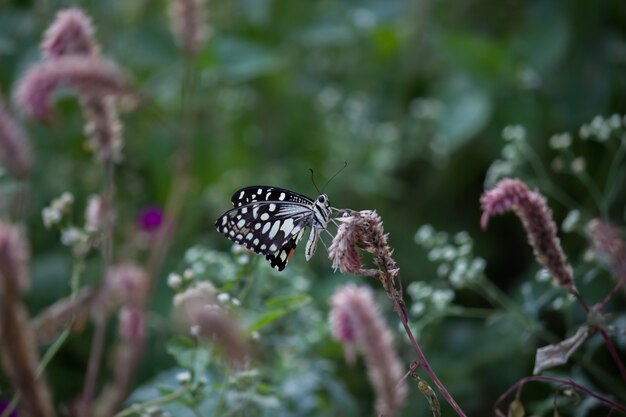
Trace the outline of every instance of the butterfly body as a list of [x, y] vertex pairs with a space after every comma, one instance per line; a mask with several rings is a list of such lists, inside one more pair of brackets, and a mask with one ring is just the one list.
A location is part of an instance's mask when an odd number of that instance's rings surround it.
[[256, 253], [265, 255], [271, 266], [282, 271], [286, 266], [307, 228], [312, 228], [306, 247], [305, 254], [307, 261], [313, 256], [319, 236], [322, 230], [326, 229], [331, 213], [330, 204], [326, 195], [322, 194], [313, 200], [301, 194], [280, 188], [268, 186], [250, 186], [239, 190], [232, 195], [232, 201], [234, 208], [226, 212], [216, 220], [215, 225], [218, 231], [232, 241], [243, 246]]

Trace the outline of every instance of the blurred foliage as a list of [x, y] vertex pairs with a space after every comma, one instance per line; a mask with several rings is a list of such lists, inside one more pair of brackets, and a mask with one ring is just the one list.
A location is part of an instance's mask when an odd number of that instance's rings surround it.
[[[363, 368], [344, 365], [338, 345], [330, 339], [326, 319], [328, 295], [348, 278], [334, 274], [320, 247], [314, 260], [306, 265], [301, 247], [283, 274], [274, 273], [258, 258], [241, 265], [240, 254], [229, 254], [230, 243], [214, 230], [213, 220], [228, 207], [231, 194], [240, 187], [262, 182], [315, 195], [308, 169], [313, 168], [319, 184], [348, 162], [348, 167], [326, 189], [335, 208], [376, 209], [382, 217], [409, 293], [417, 335], [436, 372], [468, 415], [489, 415], [498, 396], [515, 381], [532, 372], [535, 348], [547, 344], [538, 328], [562, 339], [584, 320], [581, 310], [559, 290], [540, 279], [521, 227], [513, 216], [495, 220], [487, 234], [479, 231], [479, 200], [489, 168], [518, 176], [547, 194], [558, 224], [575, 208], [584, 221], [601, 214], [624, 226], [626, 216], [623, 178], [597, 190], [602, 197], [611, 194], [611, 205], [601, 207], [589, 184], [604, 184], [620, 144], [617, 132], [611, 141], [577, 141], [565, 150], [549, 146], [549, 138], [563, 131], [578, 135], [578, 128], [598, 115], [626, 114], [626, 1], [419, 0], [333, 1], [211, 0], [208, 6], [212, 37], [193, 63], [183, 58], [170, 33], [165, 1], [0, 1], [0, 88], [6, 97], [24, 70], [38, 59], [40, 38], [58, 9], [77, 4], [93, 17], [103, 54], [119, 62], [134, 79], [143, 101], [137, 110], [124, 115], [125, 159], [116, 172], [117, 195], [116, 260], [143, 259], [150, 240], [138, 230], [137, 217], [144, 206], [164, 206], [172, 183], [173, 154], [184, 134], [193, 138], [192, 191], [186, 196], [182, 218], [151, 306], [149, 347], [136, 380], [135, 400], [146, 401], [177, 389], [183, 350], [198, 348], [167, 340], [182, 332], [169, 324], [172, 291], [166, 284], [167, 272], [193, 267], [193, 249], [202, 252], [200, 275], [242, 302], [238, 318], [260, 337], [258, 369], [248, 374], [230, 375], [212, 363], [190, 382], [220, 393], [197, 405], [190, 396], [185, 410], [171, 408], [172, 415], [186, 416], [191, 403], [207, 415], [230, 409], [231, 415], [371, 415], [372, 397]], [[25, 122], [37, 155], [27, 222], [32, 251], [32, 287], [27, 297], [33, 314], [68, 293], [72, 255], [41, 222], [41, 210], [65, 190], [76, 196], [74, 217], [80, 218], [88, 197], [101, 189], [100, 169], [84, 146], [83, 120], [72, 94], [59, 94], [56, 104], [57, 117], [48, 124]], [[466, 261], [480, 259], [471, 289], [452, 279], [454, 259], [445, 266], [426, 249], [416, 246], [413, 235], [426, 222], [465, 241], [455, 245], [473, 244]], [[72, 336], [48, 369], [57, 402], [67, 401], [80, 388], [92, 330]], [[583, 259], [587, 243], [582, 232], [560, 235], [574, 267], [580, 291], [592, 301], [602, 297], [612, 283], [608, 273]], [[579, 361], [563, 370], [605, 393], [614, 375], [605, 347], [595, 338]], [[531, 386], [525, 391], [548, 415], [553, 398], [550, 388]], [[402, 415], [426, 415], [429, 406], [415, 387]], [[99, 282], [99, 257], [88, 256], [84, 282]], [[584, 157], [583, 175], [558, 168], [557, 157], [568, 167], [576, 156]], [[184, 83], [192, 92], [192, 109], [183, 113], [181, 93]], [[408, 365], [412, 357], [403, 334], [397, 333], [397, 344]], [[523, 126], [523, 142], [502, 140], [517, 126]], [[593, 415], [594, 404], [585, 403], [575, 415]], [[3, 179], [0, 192], [11, 194], [11, 180]], [[392, 323], [390, 302], [380, 295]], [[617, 347], [625, 351], [626, 338], [620, 336]], [[622, 308], [613, 318], [626, 323]], [[626, 392], [612, 391], [623, 404]], [[619, 159], [616, 174], [626, 168]], [[451, 412], [442, 400], [444, 416]]]

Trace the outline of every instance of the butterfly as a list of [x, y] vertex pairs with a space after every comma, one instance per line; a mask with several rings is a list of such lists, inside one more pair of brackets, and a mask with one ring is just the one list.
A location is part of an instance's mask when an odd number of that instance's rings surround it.
[[301, 194], [281, 188], [269, 186], [250, 186], [241, 189], [234, 193], [231, 200], [234, 208], [225, 212], [215, 222], [216, 229], [233, 242], [243, 246], [256, 253], [265, 255], [271, 266], [280, 271], [284, 269], [308, 227], [312, 228], [305, 249], [305, 255], [307, 262], [314, 255], [320, 233], [327, 228], [331, 213], [331, 206], [327, 195], [322, 193], [314, 200]]

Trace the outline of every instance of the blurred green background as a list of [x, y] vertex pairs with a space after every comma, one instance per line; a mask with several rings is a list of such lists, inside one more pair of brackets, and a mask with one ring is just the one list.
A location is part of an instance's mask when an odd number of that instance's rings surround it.
[[[228, 253], [231, 244], [213, 229], [213, 220], [228, 207], [231, 194], [242, 186], [267, 183], [315, 196], [308, 168], [312, 168], [320, 185], [348, 161], [348, 166], [326, 189], [334, 208], [375, 209], [383, 218], [405, 285], [420, 280], [444, 287], [425, 251], [414, 243], [415, 230], [427, 223], [452, 234], [465, 230], [475, 239], [474, 254], [487, 259], [487, 276], [524, 309], [538, 292], [547, 290], [554, 300], [560, 291], [533, 282], [537, 268], [519, 223], [513, 216], [494, 220], [486, 233], [479, 230], [480, 200], [487, 170], [506, 144], [500, 134], [507, 125], [522, 125], [538, 159], [549, 167], [556, 153], [547, 144], [552, 134], [569, 131], [574, 133], [597, 115], [626, 114], [626, 5], [625, 1], [417, 0], [354, 1], [350, 0], [211, 0], [207, 6], [212, 36], [193, 63], [193, 106], [190, 116], [181, 113], [181, 88], [188, 65], [170, 34], [166, 1], [5, 1], [0, 2], [0, 90], [9, 98], [15, 81], [39, 56], [40, 37], [59, 9], [77, 4], [92, 16], [103, 54], [116, 61], [131, 75], [143, 101], [136, 111], [123, 115], [125, 158], [116, 173], [118, 216], [115, 259], [142, 259], [143, 249], [137, 242], [137, 214], [148, 205], [164, 206], [172, 181], [172, 157], [183, 133], [193, 136], [192, 185], [153, 305], [150, 348], [135, 383], [138, 387], [174, 365], [163, 346], [171, 331], [167, 325], [172, 294], [165, 284], [166, 272], [182, 268], [184, 251], [196, 245]], [[58, 118], [47, 124], [24, 121], [37, 156], [27, 223], [32, 249], [33, 285], [27, 297], [32, 314], [66, 294], [72, 255], [41, 222], [41, 209], [64, 190], [75, 194], [78, 219], [88, 196], [100, 190], [100, 169], [84, 146], [83, 121], [79, 107], [71, 94], [61, 94], [56, 103]], [[421, 343], [435, 370], [469, 415], [488, 415], [497, 397], [516, 380], [531, 373], [535, 349], [545, 343], [513, 325], [489, 325], [489, 320], [464, 317], [443, 317], [419, 331]], [[326, 335], [302, 353], [331, 361], [331, 375], [352, 399], [346, 409], [330, 407], [331, 399], [292, 415], [371, 415], [371, 394], [363, 369], [345, 367], [338, 345]], [[279, 279], [258, 285], [289, 285], [295, 274], [306, 275], [308, 292], [322, 316], [316, 326], [324, 328], [328, 296], [348, 278], [333, 272], [321, 246], [311, 264], [305, 264], [302, 247]], [[51, 366], [50, 376], [58, 401], [64, 401], [81, 386], [90, 330], [71, 339]], [[535, 187], [550, 179], [574, 197], [586, 219], [598, 215], [588, 192], [569, 174], [550, 172], [549, 179], [529, 173], [523, 178]], [[601, 183], [612, 155], [605, 146], [577, 142], [574, 150], [586, 158], [590, 178]], [[567, 336], [574, 324], [585, 320], [579, 310], [535, 313], [556, 335]], [[579, 233], [563, 236], [564, 246], [574, 264], [582, 257], [587, 243]], [[459, 290], [453, 303], [465, 307], [490, 308], [491, 304], [470, 291]], [[414, 388], [404, 415], [427, 415], [426, 402]], [[609, 216], [618, 223], [625, 224], [623, 185]], [[611, 281], [607, 277], [597, 290], [590, 280], [580, 284], [593, 301], [605, 293]], [[573, 208], [549, 199], [558, 224]], [[90, 258], [85, 281], [98, 282], [98, 256]], [[397, 331], [396, 344], [407, 361], [412, 358], [404, 335]], [[387, 299], [379, 297], [394, 331], [396, 322]], [[605, 353], [600, 345], [592, 358], [606, 367]], [[11, 182], [4, 179], [2, 192], [10, 192]], [[283, 332], [297, 332], [299, 327], [284, 325]], [[545, 387], [535, 393], [538, 397], [550, 395]]]

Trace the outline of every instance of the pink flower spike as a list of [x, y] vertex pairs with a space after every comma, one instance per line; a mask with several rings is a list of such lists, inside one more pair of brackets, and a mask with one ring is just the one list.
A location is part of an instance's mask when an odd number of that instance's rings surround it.
[[375, 302], [370, 289], [349, 284], [338, 289], [332, 296], [330, 318], [333, 334], [343, 345], [348, 362], [353, 361], [356, 347], [363, 354], [369, 378], [376, 396], [376, 409], [379, 414], [391, 417], [403, 404], [408, 390], [403, 380], [403, 368], [394, 348], [391, 335]]
[[24, 112], [31, 117], [42, 119], [49, 117], [51, 113], [51, 96], [57, 88], [68, 86], [77, 89], [82, 97], [120, 96], [125, 98], [132, 97], [129, 81], [123, 72], [112, 62], [101, 59], [73, 55], [43, 62], [32, 67], [19, 81], [14, 94], [15, 101]]
[[530, 190], [522, 181], [515, 179], [503, 179], [492, 189], [484, 193], [480, 199], [483, 211], [481, 219], [481, 225], [485, 230], [491, 215], [511, 210], [520, 218], [526, 231], [529, 243], [533, 248], [537, 262], [548, 270], [555, 279], [555, 283], [565, 288], [574, 295], [578, 295], [573, 278], [573, 274], [562, 249], [557, 234], [557, 229], [544, 197], [540, 193]]
[[45, 59], [53, 59], [70, 55], [77, 55], [96, 56], [98, 53], [98, 48], [94, 40], [94, 29], [90, 18], [80, 8], [69, 8], [58, 12], [53, 23], [48, 28], [45, 33], [44, 38], [41, 45], [41, 49]]
[[170, 0], [169, 8], [170, 22], [171, 29], [181, 48], [186, 53], [192, 55], [198, 53], [202, 48], [209, 37], [211, 32], [209, 27], [206, 22], [207, 18], [206, 4], [206, 0]]
[[27, 177], [31, 170], [33, 157], [28, 139], [25, 133], [21, 127], [9, 113], [6, 107], [2, 96], [0, 94], [0, 163], [6, 167], [16, 178], [23, 178]]

